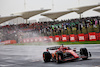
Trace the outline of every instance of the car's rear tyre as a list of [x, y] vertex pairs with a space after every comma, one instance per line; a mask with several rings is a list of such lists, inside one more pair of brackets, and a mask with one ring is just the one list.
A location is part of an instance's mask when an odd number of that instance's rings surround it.
[[44, 62], [50, 62], [51, 56], [50, 52], [43, 52], [43, 58]]
[[87, 57], [81, 59], [86, 60], [88, 59], [88, 52], [86, 48], [81, 48], [80, 50], [80, 54], [85, 56]]
[[61, 61], [63, 58], [63, 53], [60, 51], [59, 50], [56, 54], [56, 63], [61, 63]]

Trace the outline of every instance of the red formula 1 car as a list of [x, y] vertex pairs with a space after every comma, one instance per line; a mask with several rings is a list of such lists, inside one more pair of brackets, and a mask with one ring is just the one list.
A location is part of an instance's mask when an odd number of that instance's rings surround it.
[[[64, 47], [63, 45], [61, 46], [53, 47], [47, 48], [47, 51], [45, 52], [43, 52], [43, 58], [44, 62], [47, 62], [54, 61], [58, 63], [62, 62], [63, 61], [74, 60], [82, 58], [84, 60], [88, 59], [88, 57], [91, 57], [91, 53], [89, 52], [88, 51], [86, 48], [80, 48], [80, 51], [76, 51], [76, 49], [73, 49], [73, 50], [69, 47]], [[56, 50], [52, 53], [50, 53], [49, 50]]]

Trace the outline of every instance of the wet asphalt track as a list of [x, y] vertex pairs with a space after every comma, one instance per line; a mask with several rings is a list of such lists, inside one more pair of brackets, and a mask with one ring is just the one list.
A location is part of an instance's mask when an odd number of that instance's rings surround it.
[[[50, 47], [45, 45], [44, 46], [42, 45], [43, 46], [37, 45], [39, 46], [31, 45], [0, 45], [0, 67], [100, 67], [100, 44], [94, 44], [92, 45], [68, 45], [72, 48], [76, 47], [77, 49], [77, 50], [82, 47], [86, 47], [92, 54], [92, 57], [87, 60], [80, 60], [72, 62], [73, 61], [69, 61], [59, 64], [54, 63], [56, 62], [52, 62], [44, 63], [42, 59], [42, 54], [46, 47]], [[51, 46], [53, 46], [52, 44]]]

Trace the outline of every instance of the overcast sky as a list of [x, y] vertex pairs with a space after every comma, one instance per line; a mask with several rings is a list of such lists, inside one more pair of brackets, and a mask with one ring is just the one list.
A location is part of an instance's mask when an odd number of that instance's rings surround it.
[[[24, 11], [35, 10], [39, 10], [43, 8], [44, 9], [53, 9], [47, 12], [49, 12], [64, 11], [70, 8], [78, 7], [82, 6], [93, 5], [100, 3], [100, 0], [0, 0], [0, 15], [3, 16], [7, 16], [13, 13], [23, 12]], [[58, 19], [58, 20], [63, 19], [77, 18], [80, 16], [76, 13], [74, 12], [63, 16], [59, 18]], [[85, 12], [81, 15], [84, 17], [89, 16], [96, 16], [96, 15], [100, 16], [100, 13], [90, 10]], [[44, 17], [39, 15], [38, 15], [36, 16], [35, 16], [29, 19], [33, 20], [31, 19], [36, 19], [39, 20], [37, 19]], [[26, 1], [26, 6], [25, 8], [24, 1]], [[54, 7], [52, 7], [52, 4], [54, 4]]]

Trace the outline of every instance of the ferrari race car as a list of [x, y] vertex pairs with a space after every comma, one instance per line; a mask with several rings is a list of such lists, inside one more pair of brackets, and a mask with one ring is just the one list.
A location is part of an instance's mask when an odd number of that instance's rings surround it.
[[[73, 50], [69, 47], [65, 47], [62, 45], [63, 46], [59, 46], [47, 48], [46, 52], [43, 52], [43, 58], [44, 62], [47, 62], [54, 61], [58, 63], [65, 61], [72, 60], [80, 59], [80, 58], [84, 60], [88, 59], [88, 57], [91, 57], [91, 53], [89, 52], [88, 51], [86, 48], [80, 48], [80, 51], [77, 51], [75, 47]], [[54, 52], [50, 53], [50, 50], [54, 50]]]

